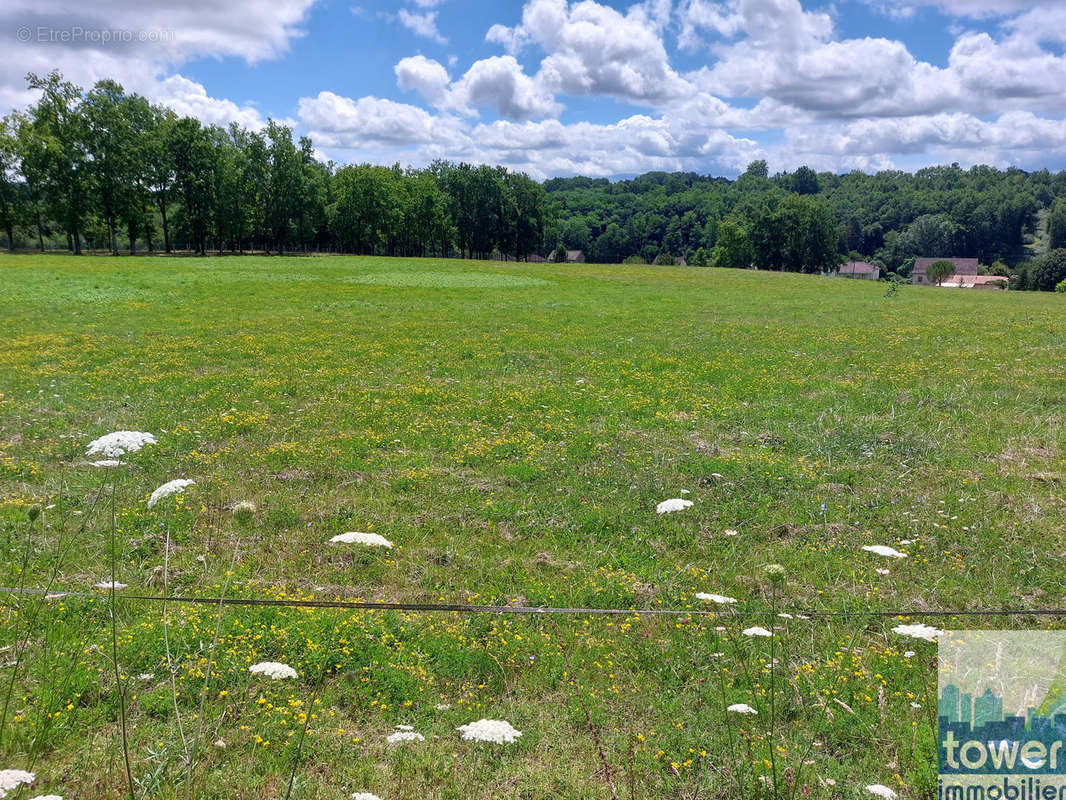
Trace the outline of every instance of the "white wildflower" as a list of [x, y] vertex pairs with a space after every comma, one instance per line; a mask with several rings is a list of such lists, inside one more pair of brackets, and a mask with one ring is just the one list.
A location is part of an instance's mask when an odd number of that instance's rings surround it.
[[727, 596], [711, 593], [706, 593], [700, 592], [695, 595], [696, 598], [700, 600], [712, 602], [719, 604], [733, 604], [738, 601], [734, 598]]
[[684, 489], [680, 490], [680, 495], [686, 495], [691, 494], [690, 490]]
[[274, 680], [299, 677], [297, 672], [289, 666], [283, 663], [277, 662], [268, 661], [258, 663], [249, 667], [249, 673], [267, 675]]
[[138, 680], [145, 681], [152, 681], [155, 677], [155, 673], [142, 673], [137, 676]]
[[792, 614], [785, 612], [781, 612], [776, 615], [780, 618], [787, 619], [792, 619], [794, 618]]
[[0, 798], [6, 796], [7, 792], [12, 791], [22, 784], [27, 784], [32, 783], [35, 779], [35, 774], [22, 770], [16, 770], [6, 769], [0, 771]]
[[747, 636], [769, 637], [773, 634], [764, 628], [758, 626], [754, 626], [743, 630], [742, 633]]
[[109, 468], [122, 466], [125, 464], [121, 461], [116, 459], [105, 459], [91, 462], [91, 466], [102, 468]]
[[392, 548], [393, 544], [381, 535], [374, 533], [352, 532], [348, 532], [332, 537], [329, 541], [333, 543], [343, 543], [347, 544], [354, 543], [361, 544], [371, 547], [379, 547]]
[[923, 624], [901, 624], [896, 626], [892, 629], [894, 633], [928, 641], [935, 642], [942, 631], [934, 627]]
[[878, 568], [874, 571], [880, 575], [886, 576], [890, 574], [890, 570], [886, 568]]
[[377, 795], [367, 792], [356, 792], [351, 795], [352, 800], [382, 800]]
[[220, 738], [215, 741], [213, 745], [216, 749], [223, 750], [227, 749], [227, 745], [224, 740]]
[[725, 536], [735, 537], [739, 535], [738, 531], [734, 529], [727, 529], [723, 532]]
[[903, 652], [903, 657], [908, 659], [912, 657], [916, 654], [916, 651], [910, 650]]
[[124, 455], [138, 451], [147, 444], [154, 444], [158, 442], [153, 435], [149, 433], [134, 431], [116, 431], [100, 437], [89, 443], [86, 452], [87, 456], [99, 454], [108, 460], [120, 459]]
[[865, 787], [868, 792], [882, 798], [885, 800], [895, 800], [897, 797], [897, 793], [889, 787], [881, 784], [872, 784]]
[[102, 581], [94, 584], [94, 588], [105, 590], [109, 590], [113, 589], [117, 591], [128, 588], [128, 584], [118, 582], [106, 581]]
[[919, 704], [915, 702], [910, 702], [910, 707], [914, 709], [920, 709], [922, 708], [921, 704]]
[[693, 501], [688, 500], [681, 498], [672, 498], [659, 503], [656, 508], [656, 513], [661, 515], [685, 509], [693, 505]]
[[914, 540], [908, 539], [900, 539], [900, 544], [905, 546], [913, 544]]
[[414, 727], [410, 725], [396, 725], [395, 728], [400, 731], [413, 731]]
[[900, 558], [907, 558], [906, 554], [898, 551], [891, 547], [880, 545], [867, 545], [862, 547], [863, 550], [885, 557]]
[[450, 703], [440, 703], [435, 706], [435, 710], [441, 711], [445, 711], [450, 709], [451, 707]]
[[731, 712], [748, 715], [757, 715], [758, 713], [754, 708], [747, 704], [741, 703], [729, 705], [727, 710]]
[[424, 741], [424, 736], [418, 732], [405, 730], [398, 730], [385, 738], [390, 744], [394, 744], [412, 741]]
[[481, 719], [481, 720], [457, 727], [464, 740], [481, 741], [496, 743], [512, 743], [523, 734], [514, 728], [509, 722], [502, 720]]
[[159, 501], [168, 497], [182, 493], [187, 487], [195, 484], [195, 481], [187, 479], [174, 479], [160, 486], [152, 492], [147, 504], [148, 509], [154, 507]]
[[63, 800], [63, 796], [52, 794], [47, 795], [39, 795], [29, 799], [31, 800]]

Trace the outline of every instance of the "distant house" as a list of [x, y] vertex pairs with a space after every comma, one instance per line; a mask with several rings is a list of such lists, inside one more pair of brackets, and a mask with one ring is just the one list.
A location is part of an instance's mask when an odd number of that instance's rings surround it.
[[1005, 276], [989, 275], [965, 275], [963, 276], [953, 276], [944, 281], [941, 286], [947, 288], [959, 288], [983, 290], [1002, 290], [1006, 288], [1009, 282], [1009, 278]]
[[[567, 250], [567, 262], [572, 263], [584, 263], [585, 261], [583, 250]], [[553, 251], [546, 260], [550, 262], [555, 262], [555, 252]]]
[[867, 262], [855, 261], [850, 261], [840, 266], [836, 274], [836, 276], [856, 279], [878, 281], [880, 274], [880, 268], [876, 265]]
[[534, 254], [530, 254], [526, 257], [526, 261], [536, 263], [544, 263], [550, 260], [538, 254]]
[[931, 258], [923, 257], [916, 260], [912, 274], [912, 284], [935, 285], [935, 281], [930, 281], [926, 276], [927, 269], [931, 264], [941, 260], [951, 262], [955, 268], [954, 274], [945, 280], [943, 286], [953, 281], [958, 283], [960, 278], [978, 276], [978, 258]]

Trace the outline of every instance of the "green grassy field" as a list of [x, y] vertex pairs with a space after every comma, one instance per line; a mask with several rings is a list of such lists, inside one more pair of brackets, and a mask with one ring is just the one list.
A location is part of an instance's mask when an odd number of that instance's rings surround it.
[[[242, 608], [153, 604], [117, 599], [113, 638], [110, 595], [3, 598], [0, 767], [35, 771], [34, 793], [77, 798], [127, 797], [120, 716], [122, 709], [137, 798], [337, 798], [364, 791], [389, 798], [860, 798], [876, 782], [911, 798], [934, 796], [936, 645], [891, 632], [902, 620], [951, 627], [1048, 627], [1061, 621], [1030, 616], [909, 619], [870, 616], [868, 611], [1062, 607], [1065, 319], [1062, 296], [907, 288], [787, 274], [702, 269], [355, 258], [93, 258], [0, 256], [0, 539], [6, 552], [3, 585], [87, 592], [114, 572], [127, 593], [180, 595], [719, 610], [717, 617], [547, 616]], [[113, 470], [90, 467], [85, 445], [118, 429], [149, 431], [158, 439]], [[461, 741], [455, 727], [484, 717], [507, 720], [524, 734], [512, 745]], [[378, 532], [396, 544], [390, 551], [327, 542], [342, 531]], [[264, 659], [292, 665], [299, 677], [271, 682], [247, 671]], [[179, 476], [197, 483], [149, 509], [150, 491]], [[239, 526], [230, 509], [245, 499], [258, 506], [252, 525]], [[412, 725], [425, 741], [388, 744], [396, 725]], [[684, 495], [693, 507], [660, 517], [656, 503]], [[736, 597], [731, 607], [699, 601], [698, 591]], [[891, 545], [909, 557], [887, 559], [860, 548]], [[765, 564], [784, 565], [782, 584], [771, 583]], [[775, 631], [771, 638], [742, 635], [755, 624]], [[759, 715], [728, 713], [732, 703], [749, 703]]]

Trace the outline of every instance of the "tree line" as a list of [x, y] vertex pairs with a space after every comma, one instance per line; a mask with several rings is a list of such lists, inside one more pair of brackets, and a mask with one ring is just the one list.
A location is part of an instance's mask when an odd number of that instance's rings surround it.
[[28, 86], [41, 92], [37, 103], [0, 120], [0, 222], [9, 248], [63, 244], [77, 255], [85, 245], [118, 254], [120, 249], [209, 252], [259, 250], [267, 252], [318, 251], [416, 256], [451, 255], [485, 258], [497, 253], [516, 260], [541, 251], [552, 211], [543, 187], [523, 174], [496, 167], [438, 161], [421, 170], [363, 164], [339, 167], [316, 159], [310, 138], [293, 139], [292, 130], [271, 120], [263, 131], [204, 125], [194, 118], [180, 117], [107, 79], [85, 92], [54, 71], [46, 76], [28, 75]]
[[887, 277], [909, 278], [916, 257], [976, 257], [991, 272], [1010, 275], [1015, 288], [1051, 290], [1066, 278], [1066, 206], [1066, 173], [946, 165], [919, 170], [837, 174], [804, 168], [770, 176], [765, 161], [755, 161], [735, 180], [684, 172], [651, 172], [632, 179], [554, 178], [541, 183], [502, 167], [437, 161], [422, 169], [322, 163], [310, 140], [271, 120], [262, 131], [207, 125], [175, 114], [105, 79], [86, 92], [54, 73], [28, 76], [28, 86], [41, 92], [37, 103], [0, 120], [0, 223], [10, 247], [128, 250], [266, 252], [318, 251], [368, 254], [521, 258], [581, 249], [587, 261], [672, 264], [681, 259], [691, 265], [825, 272], [847, 259], [873, 261]]

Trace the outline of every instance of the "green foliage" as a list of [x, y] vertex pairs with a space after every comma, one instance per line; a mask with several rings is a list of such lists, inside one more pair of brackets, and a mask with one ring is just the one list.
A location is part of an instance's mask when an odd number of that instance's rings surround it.
[[1051, 206], [1048, 221], [1049, 250], [1066, 248], [1066, 197], [1058, 197]]
[[644, 265], [647, 263], [642, 256], [634, 254], [625, 258], [622, 263], [628, 265]]
[[1066, 249], [1061, 248], [1052, 250], [1035, 261], [1028, 272], [1028, 280], [1026, 288], [1034, 289], [1040, 291], [1055, 291], [1059, 283], [1066, 279]]
[[1064, 279], [1056, 285], [1055, 290], [1058, 293], [1066, 293], [1066, 279]]
[[557, 263], [568, 263], [568, 250], [561, 242], [557, 247], [554, 252], [553, 260]]
[[701, 246], [693, 253], [689, 263], [690, 266], [701, 267], [709, 266], [710, 262], [710, 258], [705, 248]]
[[947, 278], [951, 276], [955, 273], [955, 266], [950, 260], [938, 260], [928, 265], [926, 269], [926, 279], [930, 282], [939, 285]]
[[754, 251], [746, 228], [740, 220], [734, 219], [727, 219], [722, 222], [718, 230], [718, 239], [711, 255], [711, 265], [717, 267], [744, 269], [751, 267], [754, 260]]
[[653, 264], [659, 266], [674, 266], [677, 262], [676, 258], [667, 252], [660, 252], [655, 258]]

